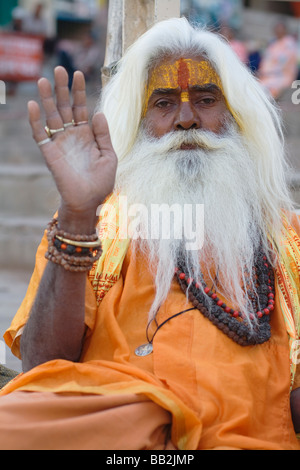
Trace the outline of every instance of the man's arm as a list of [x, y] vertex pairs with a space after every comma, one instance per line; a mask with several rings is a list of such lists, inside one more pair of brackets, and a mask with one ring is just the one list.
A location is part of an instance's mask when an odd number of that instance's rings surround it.
[[21, 338], [21, 351], [23, 372], [25, 372], [42, 363], [55, 359], [64, 359], [72, 361], [79, 360], [84, 334], [84, 318], [85, 274], [71, 273], [64, 272], [64, 268], [50, 263], [47, 266], [40, 285], [37, 296], [28, 321]]
[[[85, 297], [86, 273], [71, 272], [67, 271], [62, 267], [50, 262], [46, 266], [30, 316], [21, 338], [21, 351], [23, 372], [25, 372], [42, 363], [59, 358], [77, 362], [80, 357], [85, 330]], [[94, 228], [92, 223], [78, 227], [78, 223], [60, 220], [60, 226], [65, 227], [73, 227], [74, 233], [79, 234], [86, 234], [93, 233]]]
[[[111, 144], [107, 121], [101, 113], [93, 117], [92, 129], [88, 124], [88, 112], [86, 107], [85, 84], [83, 76], [80, 72], [76, 72], [73, 83], [73, 105], [70, 104], [67, 73], [61, 66], [55, 70], [55, 80], [56, 102], [54, 101], [50, 84], [47, 79], [41, 79], [38, 84], [41, 100], [46, 116], [47, 125], [51, 129], [61, 129], [67, 124], [65, 131], [55, 133], [50, 142], [44, 143], [47, 136], [40, 117], [40, 107], [35, 101], [28, 104], [30, 122], [33, 132], [33, 136], [37, 143], [42, 142], [41, 149], [47, 165], [51, 172], [61, 197], [61, 204], [58, 214], [59, 229], [74, 235], [91, 235], [95, 233], [97, 208], [113, 189], [117, 164], [117, 159]], [[36, 298], [21, 340], [21, 350], [23, 370], [27, 371], [40, 364], [55, 359], [64, 359], [72, 361], [79, 361], [85, 332], [85, 289], [87, 272], [68, 272], [63, 266], [48, 262], [40, 284]], [[73, 120], [81, 125], [76, 126], [70, 125]]]

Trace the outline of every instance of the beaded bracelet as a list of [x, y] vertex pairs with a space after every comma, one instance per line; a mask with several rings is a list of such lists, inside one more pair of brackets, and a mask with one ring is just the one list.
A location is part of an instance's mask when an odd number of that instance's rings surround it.
[[54, 217], [50, 223], [49, 223], [47, 227], [48, 233], [50, 233], [54, 232], [55, 236], [59, 236], [73, 241], [73, 243], [77, 241], [78, 242], [92, 242], [97, 241], [99, 240], [98, 235], [96, 232], [94, 234], [90, 235], [74, 235], [59, 229], [58, 226], [58, 220]]
[[95, 261], [99, 259], [102, 253], [101, 242], [96, 232], [91, 235], [73, 235], [58, 229], [58, 223], [57, 219], [54, 219], [49, 223], [47, 232], [48, 246], [48, 250], [45, 256], [48, 260], [63, 267], [68, 271], [79, 272], [85, 272], [91, 270]]

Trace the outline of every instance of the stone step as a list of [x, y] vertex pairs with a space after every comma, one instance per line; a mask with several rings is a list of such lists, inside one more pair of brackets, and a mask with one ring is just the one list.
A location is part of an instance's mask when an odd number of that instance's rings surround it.
[[40, 165], [44, 164], [43, 156], [33, 139], [31, 130], [28, 122], [27, 121], [27, 116], [23, 113], [19, 114], [13, 111], [10, 114], [8, 111], [4, 114], [0, 106], [0, 140], [1, 144], [0, 149], [0, 156], [1, 164], [34, 165]]
[[0, 214], [0, 265], [1, 269], [24, 269], [32, 272], [35, 261], [35, 254], [38, 246], [44, 233], [44, 231], [50, 219], [46, 217], [9, 217], [6, 215]]
[[[0, 139], [1, 143], [0, 152], [0, 156], [1, 164], [8, 165], [44, 165], [44, 161], [43, 157], [29, 132], [20, 136], [18, 132], [18, 138], [13, 137], [7, 138], [7, 135], [3, 134], [1, 137], [2, 132], [0, 132]], [[0, 128], [2, 125], [1, 120], [0, 122]]]
[[48, 217], [56, 211], [59, 201], [58, 193], [51, 175], [45, 165], [30, 165], [26, 166], [14, 165], [0, 165], [0, 213], [20, 217], [30, 217], [39, 216]]

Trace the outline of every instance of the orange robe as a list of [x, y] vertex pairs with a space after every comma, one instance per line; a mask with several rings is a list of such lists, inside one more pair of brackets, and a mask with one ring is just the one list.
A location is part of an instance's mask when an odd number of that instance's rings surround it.
[[[160, 417], [159, 426], [171, 426], [171, 440], [169, 446], [181, 449], [237, 449], [300, 450], [300, 446], [294, 431], [290, 411], [290, 377], [289, 344], [283, 317], [278, 305], [272, 313], [271, 324], [272, 338], [264, 345], [244, 347], [237, 345], [219, 330], [197, 310], [187, 312], [167, 322], [155, 335], [153, 353], [145, 357], [137, 357], [134, 352], [136, 347], [146, 342], [147, 314], [154, 296], [154, 284], [145, 261], [141, 256], [133, 257], [129, 249], [123, 264], [121, 276], [97, 307], [94, 291], [88, 281], [86, 295], [86, 321], [88, 330], [80, 363], [57, 360], [43, 364], [13, 380], [0, 394], [0, 449], [11, 445], [7, 431], [12, 420], [14, 424], [13, 433], [25, 421], [6, 411], [15, 409], [21, 416], [26, 414], [26, 398], [34, 395], [19, 392], [38, 392], [45, 409], [58, 402], [52, 401], [60, 397], [60, 407], [67, 407], [68, 399], [76, 396], [78, 400], [91, 396], [121, 400], [136, 397], [139, 402], [154, 403], [158, 410], [164, 410], [170, 418]], [[30, 309], [45, 262], [43, 254], [47, 245], [45, 238], [37, 254], [37, 264], [27, 295], [19, 312], [5, 336], [14, 353], [19, 355], [19, 340], [18, 331]], [[170, 294], [157, 315], [159, 324], [172, 315], [191, 306], [187, 301], [178, 284], [174, 280]], [[30, 416], [37, 416], [34, 429], [39, 430], [40, 442], [36, 446], [43, 445], [45, 423], [34, 413], [27, 416], [29, 427], [22, 427], [23, 435], [30, 432]], [[58, 434], [61, 425], [65, 434], [75, 428], [72, 419], [66, 420], [65, 413], [58, 417], [54, 415], [53, 420], [58, 419], [56, 429]], [[137, 448], [128, 433], [128, 441], [133, 449]], [[91, 423], [87, 412], [85, 425], [89, 428]], [[155, 330], [155, 326], [148, 331], [151, 338]], [[72, 418], [72, 406], [67, 413]], [[105, 442], [106, 449], [114, 448]], [[298, 374], [295, 384], [300, 386]], [[141, 448], [149, 448], [143, 443]], [[34, 398], [30, 406], [34, 407]]]

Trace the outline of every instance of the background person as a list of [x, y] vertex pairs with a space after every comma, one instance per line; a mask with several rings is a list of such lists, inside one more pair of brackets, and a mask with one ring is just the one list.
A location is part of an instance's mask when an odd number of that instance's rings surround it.
[[259, 67], [258, 76], [262, 84], [275, 99], [279, 98], [282, 92], [286, 89], [291, 86], [292, 82], [296, 79], [298, 71], [298, 66], [297, 45], [296, 41], [292, 36], [288, 34], [286, 26], [283, 22], [280, 22], [275, 25], [274, 31], [276, 38], [267, 48], [263, 56]]

